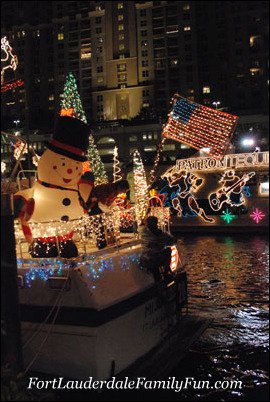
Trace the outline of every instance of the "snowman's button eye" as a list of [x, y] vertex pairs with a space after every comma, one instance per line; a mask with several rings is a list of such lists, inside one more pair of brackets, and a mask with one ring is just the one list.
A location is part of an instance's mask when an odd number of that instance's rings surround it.
[[55, 165], [54, 164], [53, 169], [57, 169], [57, 166]]
[[76, 167], [76, 170], [78, 170], [78, 167]]
[[65, 166], [65, 163], [62, 163], [62, 166]]
[[61, 220], [64, 221], [69, 221], [69, 216], [65, 215], [61, 217]]
[[71, 204], [71, 200], [68, 198], [64, 198], [62, 202], [64, 204], [62, 205], [69, 206]]

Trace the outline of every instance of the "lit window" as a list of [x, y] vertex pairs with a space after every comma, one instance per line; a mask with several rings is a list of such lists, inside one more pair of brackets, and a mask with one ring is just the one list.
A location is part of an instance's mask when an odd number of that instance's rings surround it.
[[62, 33], [58, 33], [58, 38], [59, 42], [60, 40], [64, 40], [64, 34]]
[[104, 81], [104, 80], [103, 76], [99, 76], [101, 77], [97, 77], [97, 82], [99, 83], [103, 83]]
[[190, 10], [190, 4], [185, 4], [183, 7], [184, 12], [185, 11]]
[[190, 31], [191, 29], [191, 27], [189, 26], [185, 26], [184, 29], [184, 31]]
[[268, 196], [269, 194], [269, 180], [268, 182], [264, 182], [260, 183], [260, 185], [259, 189], [260, 195], [264, 196]]
[[125, 25], [121, 24], [119, 25], [118, 26], [118, 31], [123, 31], [124, 30], [124, 26]]
[[127, 74], [120, 74], [118, 77], [118, 81], [121, 82], [128, 80], [127, 79]]
[[125, 36], [124, 34], [119, 34], [118, 39], [120, 40], [118, 41], [124, 40]]
[[121, 84], [120, 87], [120, 89], [122, 89], [126, 88], [126, 84]]
[[126, 71], [126, 64], [119, 64], [117, 65], [117, 69], [120, 73], [120, 71]]
[[250, 69], [250, 73], [252, 76], [256, 76], [261, 74], [262, 70], [263, 69], [257, 68], [252, 68]]
[[122, 3], [118, 3], [117, 8], [119, 9], [123, 9], [123, 3], [121, 2]]
[[156, 146], [147, 146], [149, 147], [144, 147], [144, 151], [147, 152], [151, 152], [156, 151]]
[[124, 44], [120, 44], [119, 47], [119, 51], [121, 51], [125, 49], [125, 45]]
[[143, 134], [143, 140], [147, 140], [147, 134]]
[[124, 54], [120, 54], [119, 57], [119, 59], [125, 59], [125, 55]]
[[118, 15], [118, 21], [123, 21], [124, 17], [123, 15]]
[[261, 37], [260, 35], [253, 35], [255, 36], [250, 36], [250, 41], [249, 39], [250, 45], [250, 47], [253, 47], [259, 44]]
[[90, 59], [91, 57], [91, 47], [87, 46], [88, 47], [83, 47], [81, 50], [81, 59]]
[[203, 89], [203, 93], [206, 94], [210, 93], [211, 91], [210, 92], [210, 87], [208, 86], [204, 86]]
[[49, 101], [53, 101], [54, 99], [54, 95], [50, 95], [49, 97]]
[[129, 141], [132, 142], [137, 142], [137, 136], [135, 135], [133, 135], [129, 137]]

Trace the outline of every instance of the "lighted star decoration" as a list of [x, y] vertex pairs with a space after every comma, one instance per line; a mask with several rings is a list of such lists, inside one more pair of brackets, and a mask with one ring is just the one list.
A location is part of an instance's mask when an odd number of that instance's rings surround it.
[[228, 208], [226, 210], [222, 212], [221, 217], [223, 220], [229, 224], [236, 218], [236, 215], [233, 215], [232, 212], [229, 211]]
[[257, 208], [256, 207], [255, 211], [253, 211], [250, 215], [251, 218], [258, 224], [265, 216], [265, 214]]

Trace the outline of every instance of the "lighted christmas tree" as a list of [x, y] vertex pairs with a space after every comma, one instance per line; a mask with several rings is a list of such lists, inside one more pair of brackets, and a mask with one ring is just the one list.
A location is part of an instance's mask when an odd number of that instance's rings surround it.
[[89, 145], [88, 152], [87, 156], [90, 163], [91, 170], [94, 175], [95, 179], [95, 185], [98, 184], [108, 183], [108, 178], [105, 169], [104, 164], [103, 164], [97, 148], [94, 142], [94, 138], [93, 138], [92, 134], [90, 134], [89, 139]]
[[113, 181], [114, 183], [121, 180], [122, 178], [121, 170], [120, 165], [120, 163], [118, 157], [118, 151], [117, 147], [114, 148], [113, 165]]
[[134, 185], [135, 189], [135, 207], [136, 219], [139, 225], [144, 218], [146, 214], [148, 205], [148, 189], [145, 171], [142, 160], [138, 151], [137, 150], [134, 152], [133, 159]]
[[72, 116], [81, 120], [87, 124], [86, 116], [83, 109], [75, 78], [72, 72], [67, 75], [65, 86], [64, 84], [64, 90], [61, 96], [61, 110], [60, 115], [63, 116], [67, 115], [68, 116]]
[[[62, 97], [61, 104], [61, 109], [60, 116], [71, 116], [79, 119], [86, 123], [87, 121], [82, 105], [75, 78], [73, 74], [69, 73], [67, 76], [63, 94], [60, 96]], [[89, 163], [84, 165], [84, 172], [91, 170], [94, 175], [95, 179], [95, 184], [100, 184], [109, 182], [106, 173], [105, 168], [102, 162], [97, 148], [94, 142], [95, 141], [91, 133], [89, 137], [88, 160], [91, 163], [89, 168]]]

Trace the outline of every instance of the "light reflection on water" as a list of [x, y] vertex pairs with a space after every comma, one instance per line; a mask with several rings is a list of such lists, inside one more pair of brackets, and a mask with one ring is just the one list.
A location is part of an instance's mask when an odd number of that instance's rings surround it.
[[180, 366], [177, 371], [179, 376], [184, 377], [188, 371], [194, 378], [206, 379], [210, 376], [214, 379], [243, 379], [243, 390], [228, 391], [220, 393], [194, 392], [187, 391], [182, 397], [186, 400], [267, 400], [266, 392], [268, 381], [268, 367], [267, 360], [269, 340], [268, 324], [269, 270], [269, 247], [267, 238], [254, 236], [241, 238], [232, 236], [216, 237], [180, 238], [181, 251], [188, 277], [189, 299], [189, 313], [213, 319], [209, 327], [195, 344], [185, 363]]

